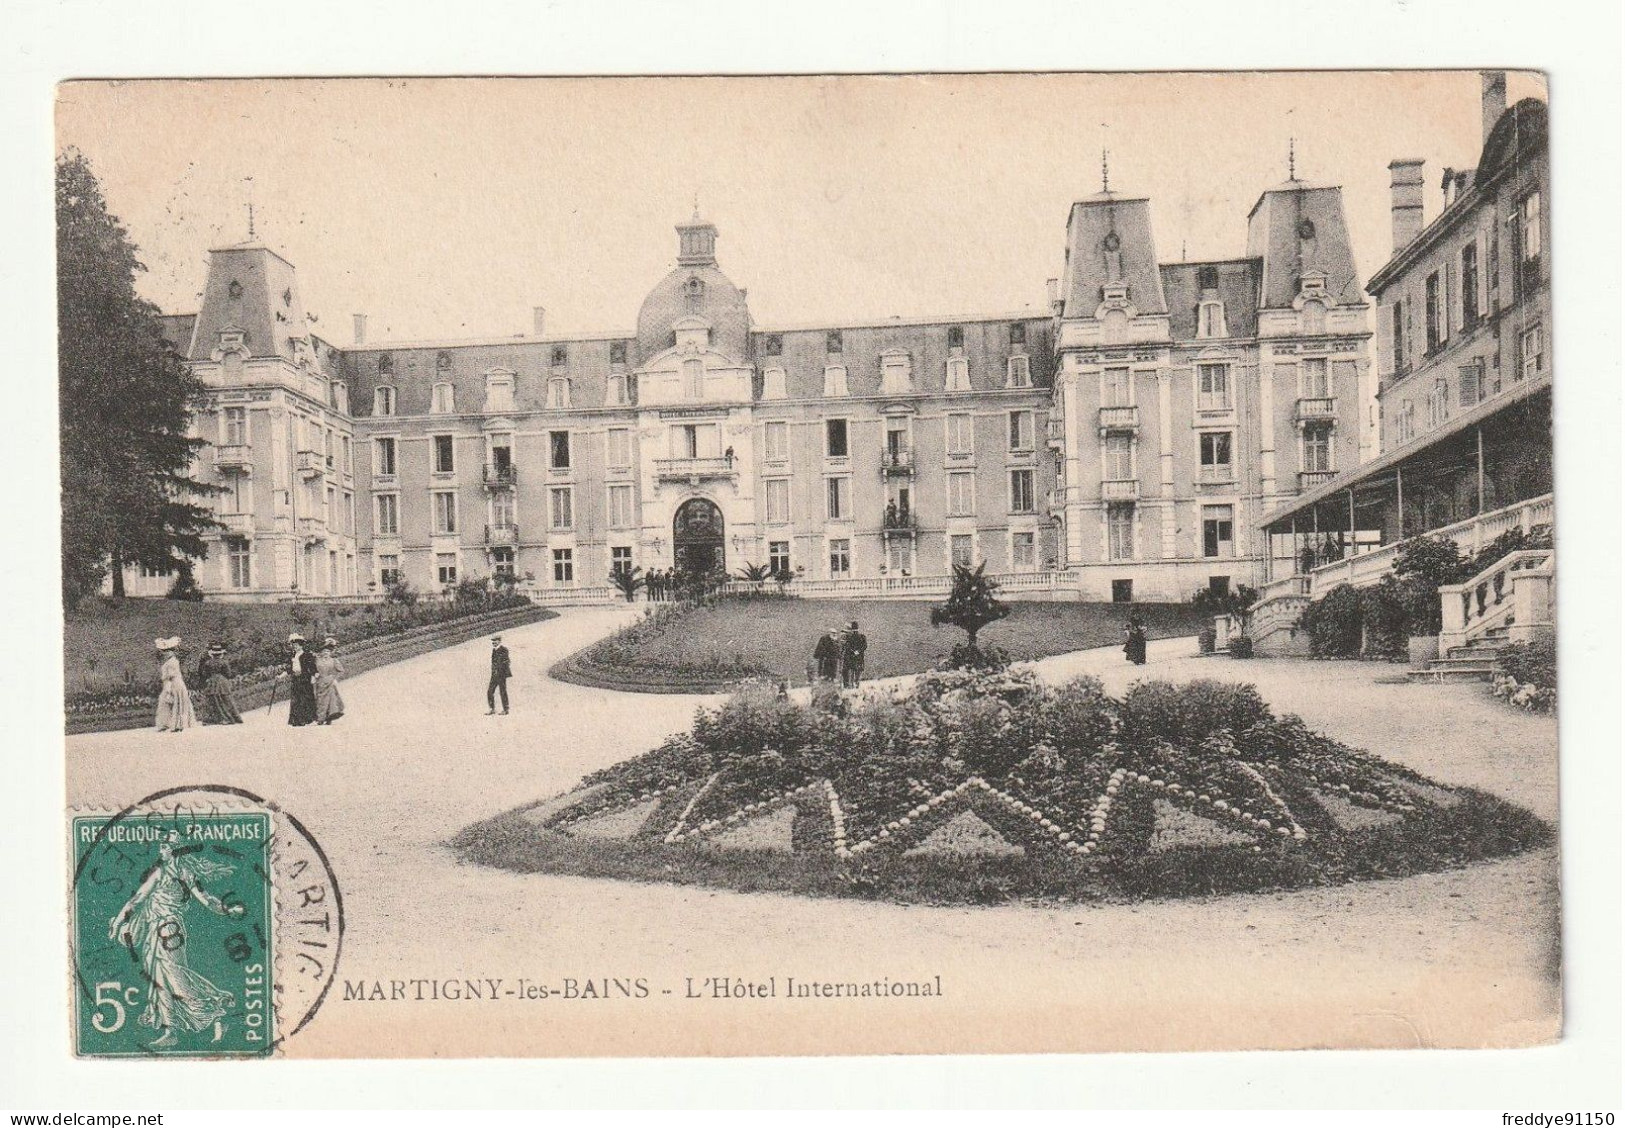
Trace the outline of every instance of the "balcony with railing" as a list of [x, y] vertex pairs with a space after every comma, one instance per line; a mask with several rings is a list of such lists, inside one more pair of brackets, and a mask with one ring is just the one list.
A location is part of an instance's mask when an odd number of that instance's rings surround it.
[[1070, 501], [1079, 500], [1077, 491], [1075, 487], [1059, 486], [1049, 490], [1047, 494], [1047, 507], [1052, 512], [1059, 512], [1064, 510]]
[[323, 456], [319, 451], [311, 450], [299, 450], [296, 455], [296, 468], [298, 473], [305, 478], [314, 478], [321, 477], [326, 471], [326, 462]]
[[309, 540], [325, 540], [328, 532], [325, 520], [319, 517], [303, 516], [296, 519], [296, 531], [298, 535]]
[[502, 490], [511, 490], [515, 488], [517, 481], [517, 468], [511, 464], [505, 465], [486, 465], [483, 469], [483, 482], [486, 489], [491, 491]]
[[1325, 397], [1305, 397], [1297, 399], [1295, 411], [1295, 420], [1300, 424], [1322, 422], [1334, 422], [1336, 418], [1336, 397], [1323, 396]]
[[519, 542], [519, 528], [516, 523], [508, 522], [506, 523], [488, 524], [485, 529], [485, 543], [490, 546], [499, 547], [509, 547], [516, 546]]
[[1140, 482], [1136, 479], [1120, 479], [1118, 480], [1103, 480], [1101, 484], [1101, 497], [1103, 501], [1133, 501], [1138, 499]]
[[888, 449], [881, 452], [881, 474], [885, 477], [912, 477], [915, 472], [915, 463], [912, 451], [907, 449]]
[[1299, 491], [1306, 491], [1330, 481], [1336, 477], [1336, 472], [1329, 470], [1318, 470], [1314, 471], [1299, 471], [1298, 476]]
[[1101, 433], [1122, 432], [1137, 432], [1139, 428], [1139, 408], [1133, 404], [1126, 406], [1104, 406], [1099, 409], [1098, 420], [1098, 428]]
[[227, 536], [251, 536], [255, 530], [253, 513], [219, 513], [215, 518], [223, 528], [222, 533]]
[[246, 443], [227, 443], [215, 447], [214, 460], [217, 471], [224, 473], [249, 473], [252, 469], [252, 447]]
[[686, 481], [697, 485], [701, 480], [715, 479], [733, 480], [739, 476], [735, 460], [724, 457], [661, 458], [654, 460], [654, 474], [658, 481]]
[[883, 537], [914, 536], [918, 530], [918, 519], [916, 514], [911, 510], [888, 506], [882, 516], [881, 528]]

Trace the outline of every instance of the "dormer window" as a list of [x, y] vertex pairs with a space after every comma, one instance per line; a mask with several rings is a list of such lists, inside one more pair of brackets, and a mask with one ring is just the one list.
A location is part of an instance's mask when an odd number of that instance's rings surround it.
[[547, 383], [547, 405], [549, 409], [559, 410], [568, 409], [571, 405], [571, 385], [568, 378], [561, 376], [550, 377]]
[[951, 357], [946, 361], [945, 372], [945, 390], [952, 392], [969, 392], [971, 388], [968, 372], [968, 359], [961, 357]]
[[763, 376], [763, 399], [782, 399], [787, 398], [787, 377], [785, 369], [776, 366], [765, 369]]
[[431, 400], [431, 413], [438, 414], [451, 414], [455, 412], [455, 401], [454, 386], [448, 382], [438, 382], [433, 386]]
[[704, 362], [696, 358], [683, 361], [682, 368], [683, 394], [685, 398], [692, 400], [703, 400], [705, 391], [704, 386]]
[[884, 353], [881, 359], [881, 393], [886, 394], [904, 394], [912, 390], [911, 358], [907, 353]]
[[830, 354], [841, 354], [843, 351], [843, 336], [840, 330], [831, 330], [826, 333], [826, 351]]
[[1026, 324], [1019, 322], [1009, 324], [1009, 343], [1013, 346], [1024, 346], [1027, 341]]
[[1197, 283], [1199, 291], [1217, 291], [1219, 283], [1218, 267], [1214, 266], [1199, 266], [1197, 274]]
[[437, 354], [436, 361], [436, 368], [437, 372], [446, 373], [450, 371], [451, 367], [451, 358], [449, 353], [443, 351]]
[[1197, 308], [1197, 338], [1222, 338], [1228, 336], [1223, 303], [1219, 301], [1202, 301]]
[[610, 365], [624, 365], [627, 360], [627, 343], [623, 341], [615, 341], [610, 344]]
[[394, 369], [392, 356], [388, 354], [382, 354], [377, 361], [377, 370], [380, 377], [387, 377], [393, 375]]
[[847, 369], [842, 365], [828, 365], [824, 371], [824, 395], [831, 397], [844, 397], [848, 395]]
[[609, 378], [606, 387], [606, 406], [624, 406], [629, 404], [629, 377], [624, 373], [612, 373]]
[[705, 283], [697, 277], [690, 277], [685, 284], [685, 301], [689, 312], [697, 312], [703, 303], [705, 292]]
[[349, 410], [347, 385], [341, 381], [332, 381], [331, 389], [332, 404], [335, 410], [342, 414], [348, 414]]
[[486, 394], [485, 411], [490, 412], [506, 413], [514, 410], [514, 380], [511, 373], [491, 373], [486, 376]]
[[1023, 354], [1009, 357], [1007, 364], [1007, 387], [1014, 388], [1024, 388], [1031, 387], [1031, 380], [1029, 358]]
[[373, 415], [378, 416], [393, 416], [396, 412], [396, 389], [392, 386], [380, 386], [375, 389], [374, 408]]
[[551, 350], [551, 365], [554, 367], [563, 367], [567, 365], [569, 360], [568, 347], [561, 345], [555, 345]]
[[964, 330], [962, 326], [950, 326], [947, 331], [947, 344], [950, 349], [962, 349], [964, 346]]
[[764, 351], [766, 356], [782, 356], [783, 342], [782, 334], [770, 334], [765, 337], [764, 344]]

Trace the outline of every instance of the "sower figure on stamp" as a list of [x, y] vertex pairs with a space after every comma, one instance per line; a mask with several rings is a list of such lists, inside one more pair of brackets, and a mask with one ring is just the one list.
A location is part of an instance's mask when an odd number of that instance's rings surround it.
[[314, 680], [317, 670], [316, 658], [305, 648], [305, 638], [296, 633], [289, 636], [290, 656], [288, 668], [278, 674], [278, 679], [291, 678], [290, 703], [288, 724], [292, 726], [303, 726], [313, 724], [317, 719], [317, 710]]
[[490, 678], [487, 691], [488, 715], [493, 715], [496, 711], [496, 697], [500, 693], [502, 704], [501, 713], [506, 716], [509, 712], [509, 698], [507, 684], [512, 675], [511, 661], [508, 649], [502, 645], [501, 636], [493, 636], [491, 640], [492, 644]]

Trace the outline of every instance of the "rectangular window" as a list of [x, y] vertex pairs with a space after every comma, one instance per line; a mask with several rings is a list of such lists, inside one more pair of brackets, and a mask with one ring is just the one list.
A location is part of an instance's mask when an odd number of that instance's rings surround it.
[[1135, 478], [1133, 460], [1134, 451], [1132, 436], [1120, 434], [1110, 434], [1102, 442], [1103, 464], [1103, 476], [1105, 481], [1128, 481]]
[[950, 561], [953, 566], [968, 568], [973, 567], [974, 561], [974, 534], [954, 534], [949, 537], [950, 547]]
[[568, 364], [569, 354], [567, 346], [561, 345], [554, 345], [551, 350], [550, 360], [552, 367], [563, 367]]
[[454, 473], [455, 467], [453, 435], [435, 435], [433, 439], [433, 468], [435, 473]]
[[827, 516], [828, 520], [845, 520], [850, 518], [850, 495], [851, 479], [847, 477], [831, 477], [826, 480]]
[[1400, 408], [1396, 414], [1395, 427], [1395, 433], [1396, 442], [1401, 444], [1409, 441], [1415, 436], [1415, 402], [1407, 401]]
[[1133, 592], [1133, 579], [1115, 579], [1111, 581], [1112, 603], [1132, 603], [1134, 599]]
[[379, 585], [385, 588], [392, 587], [402, 580], [399, 556], [392, 554], [384, 554], [377, 557], [379, 573]]
[[1462, 248], [1460, 261], [1461, 281], [1461, 323], [1465, 331], [1476, 327], [1481, 315], [1479, 300], [1478, 252], [1476, 242], [1469, 242]]
[[768, 548], [768, 564], [770, 571], [775, 575], [791, 575], [790, 541], [770, 541]]
[[1223, 303], [1215, 301], [1205, 301], [1198, 304], [1198, 319], [1197, 334], [1199, 338], [1223, 338], [1228, 336]]
[[396, 409], [396, 391], [394, 387], [384, 386], [375, 389], [374, 408], [374, 416], [394, 416]]
[[1538, 260], [1541, 254], [1542, 236], [1541, 194], [1536, 190], [1524, 198], [1521, 204], [1519, 214], [1519, 225], [1521, 257], [1526, 261]]
[[441, 414], [455, 413], [455, 398], [453, 385], [446, 383], [437, 383], [432, 388], [431, 409], [432, 413]]
[[968, 372], [968, 360], [963, 357], [951, 357], [946, 361], [945, 372], [945, 387], [947, 391], [957, 392], [971, 390]]
[[456, 494], [451, 491], [437, 491], [432, 494], [433, 530], [438, 535], [451, 535], [457, 533], [457, 515]]
[[457, 557], [455, 553], [442, 553], [435, 556], [437, 582], [441, 585], [451, 585], [456, 583], [458, 578]]
[[554, 487], [549, 490], [550, 527], [556, 530], [567, 530], [573, 527], [573, 491], [571, 487]]
[[1520, 338], [1520, 356], [1519, 379], [1535, 378], [1543, 371], [1543, 338], [1541, 326], [1535, 325], [1523, 332]]
[[1009, 473], [1010, 491], [1010, 511], [1014, 513], [1028, 513], [1036, 511], [1035, 484], [1035, 472], [1031, 469], [1015, 469]]
[[829, 572], [830, 578], [841, 578], [849, 575], [851, 563], [850, 554], [850, 541], [846, 539], [831, 539], [829, 543]]
[[1229, 557], [1234, 555], [1232, 507], [1227, 505], [1202, 506], [1203, 556], [1209, 558]]
[[1310, 357], [1304, 359], [1302, 368], [1303, 394], [1304, 398], [1325, 398], [1331, 395], [1330, 389], [1327, 357]]
[[843, 339], [841, 331], [837, 330], [831, 330], [826, 333], [826, 352], [833, 354], [840, 354], [843, 350]]
[[609, 526], [613, 528], [626, 528], [634, 526], [633, 511], [633, 488], [630, 484], [609, 485], [608, 492], [608, 516]]
[[554, 548], [552, 554], [553, 580], [555, 584], [574, 584], [574, 574], [573, 548]]
[[248, 541], [244, 538], [233, 537], [227, 540], [228, 576], [230, 586], [235, 589], [245, 589], [251, 586], [250, 552]]
[[947, 474], [947, 510], [949, 516], [972, 516], [975, 512], [975, 475], [967, 471], [952, 471]]
[[344, 514], [344, 533], [352, 537], [355, 532], [355, 501], [354, 494], [347, 491], [343, 494], [342, 502]]
[[848, 438], [848, 427], [846, 419], [831, 419], [826, 421], [826, 455], [831, 458], [845, 458], [849, 455]]
[[629, 404], [629, 392], [628, 377], [623, 373], [614, 373], [609, 376], [606, 388], [606, 405], [611, 406], [623, 406]]
[[609, 466], [619, 468], [631, 467], [632, 459], [631, 433], [629, 428], [610, 428], [607, 432], [607, 458]]
[[486, 411], [491, 412], [510, 412], [514, 409], [513, 386], [512, 379], [488, 379], [486, 387]]
[[1009, 324], [1009, 341], [1011, 345], [1023, 345], [1027, 342], [1026, 324], [1018, 322]]
[[1025, 388], [1031, 386], [1031, 382], [1029, 358], [1023, 354], [1009, 357], [1007, 372], [1007, 386], [1013, 388]]
[[1218, 267], [1211, 265], [1198, 266], [1197, 276], [1198, 280], [1198, 289], [1202, 291], [1211, 291], [1218, 289], [1219, 279]]
[[1108, 559], [1114, 561], [1134, 560], [1134, 509], [1133, 505], [1115, 504], [1107, 507], [1107, 547]]
[[778, 356], [782, 354], [783, 341], [781, 334], [770, 334], [765, 337], [764, 348], [765, 354], [769, 356]]
[[788, 398], [787, 373], [784, 368], [775, 366], [764, 369], [763, 378], [763, 387], [762, 398], [770, 400]]
[[491, 549], [493, 571], [496, 575], [501, 576], [513, 577], [516, 573], [515, 562], [515, 550], [511, 547], [501, 546]]
[[702, 361], [697, 359], [683, 360], [682, 367], [683, 393], [685, 398], [692, 400], [700, 400], [704, 398], [704, 365]]
[[1009, 449], [1013, 451], [1026, 451], [1034, 448], [1034, 412], [1022, 410], [1008, 412], [1008, 427]]
[[246, 409], [241, 407], [226, 407], [223, 412], [223, 444], [230, 446], [244, 445], [247, 440]]
[[611, 550], [611, 573], [623, 575], [630, 572], [633, 567], [633, 549], [629, 546], [613, 546]]
[[783, 462], [788, 460], [788, 423], [779, 421], [764, 423], [764, 459], [768, 462]]
[[396, 494], [380, 494], [375, 497], [375, 533], [382, 536], [394, 536], [399, 534], [399, 500]]
[[1198, 409], [1204, 411], [1227, 411], [1232, 409], [1232, 397], [1228, 366], [1224, 364], [1199, 364], [1198, 369]]
[[565, 470], [571, 467], [571, 454], [570, 433], [566, 431], [550, 431], [549, 436], [549, 467], [554, 470]]
[[848, 395], [847, 369], [840, 365], [832, 365], [826, 367], [824, 371], [824, 395], [830, 397], [844, 397]]
[[1230, 481], [1234, 479], [1232, 460], [1233, 435], [1230, 431], [1220, 432], [1202, 432], [1199, 436], [1199, 466], [1200, 480], [1206, 482]]
[[1103, 407], [1120, 407], [1132, 405], [1132, 385], [1130, 369], [1118, 367], [1105, 369], [1102, 379], [1102, 396], [1101, 403]]
[[1439, 272], [1428, 275], [1425, 284], [1425, 335], [1427, 352], [1431, 354], [1439, 348], [1448, 335], [1443, 318], [1445, 306], [1441, 291], [1441, 278]]
[[1391, 346], [1394, 372], [1402, 375], [1407, 369], [1404, 312], [1403, 301], [1396, 301], [1390, 311]]
[[962, 348], [964, 344], [964, 330], [962, 326], [950, 326], [947, 331], [947, 344], [950, 349], [957, 348]]
[[612, 365], [625, 365], [627, 358], [627, 341], [615, 341], [610, 344], [609, 360]]
[[974, 434], [973, 417], [967, 414], [951, 414], [946, 417], [947, 421], [947, 450], [950, 455], [968, 455], [974, 452]]
[[490, 502], [491, 523], [494, 527], [503, 528], [510, 528], [516, 524], [516, 508], [514, 496], [511, 491], [499, 491], [491, 495]]
[[394, 476], [397, 472], [397, 446], [395, 438], [375, 438], [373, 442], [373, 472], [375, 476]]
[[1302, 437], [1302, 470], [1311, 473], [1330, 472], [1332, 468], [1331, 428], [1320, 426], [1309, 426], [1304, 429]]
[[1012, 566], [1019, 569], [1030, 569], [1036, 565], [1036, 534], [1029, 531], [1012, 532], [1011, 541]]
[[1484, 398], [1483, 379], [1483, 367], [1479, 362], [1461, 367], [1458, 374], [1458, 402], [1463, 409], [1473, 407]]
[[1447, 417], [1447, 408], [1448, 388], [1445, 380], [1437, 379], [1429, 393], [1428, 400], [1428, 427], [1432, 429], [1443, 424]]
[[881, 393], [886, 394], [903, 394], [911, 390], [912, 384], [910, 359], [906, 356], [893, 356], [883, 358], [881, 372]]
[[[765, 481], [766, 499], [766, 521], [771, 524], [781, 524], [790, 522], [790, 481], [786, 479], [769, 479]], [[831, 479], [832, 483], [841, 479]]]
[[337, 506], [337, 497], [336, 490], [330, 487], [325, 490], [324, 505], [324, 522], [330, 530], [335, 532], [339, 530]]

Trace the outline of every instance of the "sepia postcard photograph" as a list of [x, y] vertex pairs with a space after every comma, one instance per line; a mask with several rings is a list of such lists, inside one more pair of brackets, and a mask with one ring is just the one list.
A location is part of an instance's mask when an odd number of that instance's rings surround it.
[[72, 80], [56, 88], [55, 185], [66, 800], [60, 816], [70, 1052], [87, 1059], [622, 1057], [1508, 1048], [1552, 1044], [1565, 1029], [1559, 835], [1553, 224], [1546, 76], [1534, 71], [1464, 69], [640, 78]]

